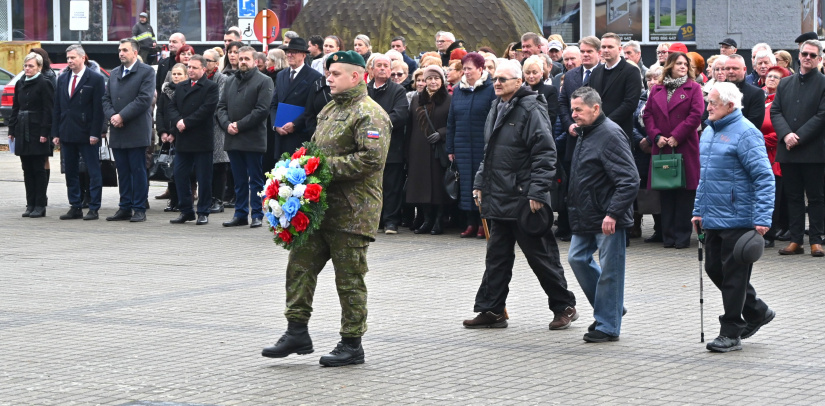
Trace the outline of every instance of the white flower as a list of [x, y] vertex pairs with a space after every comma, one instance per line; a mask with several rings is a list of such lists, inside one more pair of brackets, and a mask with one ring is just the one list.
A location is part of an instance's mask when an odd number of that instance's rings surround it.
[[282, 185], [279, 189], [279, 196], [282, 198], [287, 198], [291, 196], [292, 194], [292, 188], [288, 186]]
[[274, 176], [277, 181], [283, 182], [287, 173], [288, 169], [287, 167], [278, 167], [274, 172], [273, 176]]
[[304, 194], [306, 187], [306, 185], [302, 184], [297, 184], [299, 185], [295, 185], [292, 194], [292, 196], [300, 198], [302, 198]]
[[294, 159], [290, 161], [289, 166], [291, 168], [297, 168], [301, 167], [300, 161], [298, 159]]
[[280, 218], [279, 216], [279, 221], [282, 228], [286, 229], [288, 228], [290, 224], [288, 220], [287, 221], [286, 216], [281, 216]]
[[277, 199], [270, 199], [269, 202], [269, 206], [272, 212], [276, 217], [280, 217], [283, 215], [283, 211]]

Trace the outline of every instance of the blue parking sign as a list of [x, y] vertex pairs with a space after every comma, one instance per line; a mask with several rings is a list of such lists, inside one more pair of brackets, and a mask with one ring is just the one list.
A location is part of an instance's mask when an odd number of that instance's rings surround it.
[[257, 0], [238, 0], [238, 18], [254, 18], [257, 13]]

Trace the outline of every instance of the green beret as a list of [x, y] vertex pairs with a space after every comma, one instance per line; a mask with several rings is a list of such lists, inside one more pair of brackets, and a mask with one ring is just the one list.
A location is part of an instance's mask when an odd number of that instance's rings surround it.
[[356, 52], [351, 50], [349, 51], [339, 51], [331, 54], [327, 59], [326, 64], [326, 68], [329, 69], [332, 63], [342, 63], [354, 65], [366, 68], [365, 62], [362, 56]]

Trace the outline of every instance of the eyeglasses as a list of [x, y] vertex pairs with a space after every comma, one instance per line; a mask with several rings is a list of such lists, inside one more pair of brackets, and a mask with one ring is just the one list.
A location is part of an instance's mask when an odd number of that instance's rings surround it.
[[766, 79], [779, 80], [783, 79], [782, 78], [781, 76], [773, 75], [770, 75], [766, 76]]
[[446, 42], [445, 40], [436, 40], [436, 43], [439, 44]]
[[668, 51], [664, 50], [666, 51], [657, 51], [657, 54], [660, 55], [668, 54]]
[[503, 84], [510, 80], [511, 80], [520, 79], [518, 78], [509, 78], [499, 77], [495, 77], [494, 76], [493, 81]]
[[818, 53], [808, 52], [800, 52], [800, 58], [808, 58], [815, 59], [818, 57]]
[[208, 62], [214, 63], [218, 62], [216, 60], [208, 59], [204, 58], [205, 61]]
[[403, 77], [404, 75], [404, 73], [391, 73], [390, 76], [393, 77]]

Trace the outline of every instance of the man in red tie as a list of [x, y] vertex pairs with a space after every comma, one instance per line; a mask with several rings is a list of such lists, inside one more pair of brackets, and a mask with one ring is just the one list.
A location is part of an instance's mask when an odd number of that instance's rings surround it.
[[[102, 180], [99, 162], [98, 142], [103, 130], [103, 115], [102, 100], [105, 88], [104, 77], [86, 68], [84, 61], [86, 54], [82, 46], [74, 44], [67, 48], [67, 63], [69, 70], [60, 75], [55, 93], [55, 100], [53, 114], [52, 139], [55, 145], [60, 145], [65, 164], [65, 176], [69, 202], [71, 207], [68, 212], [60, 217], [61, 220], [77, 219], [92, 220], [98, 219], [98, 211], [101, 205]], [[84, 216], [82, 212], [82, 197], [79, 174], [79, 156], [86, 162], [90, 181], [89, 186], [90, 195], [89, 212]]]

